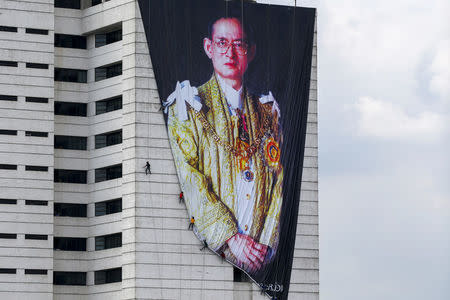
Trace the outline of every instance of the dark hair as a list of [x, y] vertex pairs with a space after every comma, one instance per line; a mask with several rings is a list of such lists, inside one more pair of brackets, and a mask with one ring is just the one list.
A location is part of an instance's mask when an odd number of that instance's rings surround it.
[[255, 38], [254, 31], [250, 23], [246, 21], [245, 15], [242, 15], [242, 10], [234, 5], [232, 6], [226, 8], [226, 12], [222, 14], [215, 15], [209, 22], [208, 27], [208, 38], [212, 40], [213, 28], [216, 22], [221, 19], [235, 19], [239, 20], [243, 29], [245, 33], [247, 42], [251, 45], [255, 44]]

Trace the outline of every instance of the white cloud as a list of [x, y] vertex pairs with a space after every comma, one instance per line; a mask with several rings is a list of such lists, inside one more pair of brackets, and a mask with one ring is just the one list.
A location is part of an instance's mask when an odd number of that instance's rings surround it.
[[432, 75], [430, 82], [430, 90], [450, 103], [450, 52], [450, 40], [443, 40], [438, 44], [436, 48], [436, 52], [432, 62], [430, 66], [430, 71]]
[[368, 97], [362, 97], [354, 104], [358, 114], [357, 130], [359, 135], [364, 136], [386, 139], [402, 139], [422, 141], [428, 140], [435, 140], [443, 134], [449, 121], [447, 117], [430, 111], [425, 111], [415, 115], [408, 114], [402, 107], [389, 102], [379, 100]]

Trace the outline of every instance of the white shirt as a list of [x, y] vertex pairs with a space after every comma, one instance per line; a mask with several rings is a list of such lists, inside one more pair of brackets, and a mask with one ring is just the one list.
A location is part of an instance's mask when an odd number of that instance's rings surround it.
[[218, 80], [222, 91], [223, 92], [228, 104], [231, 109], [230, 110], [233, 115], [237, 115], [236, 114], [234, 110], [238, 108], [242, 108], [242, 87], [238, 90], [237, 91], [232, 87], [227, 84], [226, 83], [218, 74], [217, 76]]
[[[249, 181], [244, 180], [243, 170], [235, 183], [234, 191], [236, 198], [236, 207], [235, 216], [238, 222], [239, 228], [243, 234], [249, 234], [252, 225], [253, 217], [253, 209], [255, 202], [255, 195], [254, 182], [256, 176], [252, 160], [251, 158], [249, 161], [249, 171], [253, 172], [254, 176], [253, 180]], [[242, 87], [237, 91], [232, 87], [225, 83], [225, 81], [219, 76], [217, 76], [220, 86], [229, 106], [230, 113], [235, 116], [237, 115], [235, 110], [238, 108], [242, 108]]]

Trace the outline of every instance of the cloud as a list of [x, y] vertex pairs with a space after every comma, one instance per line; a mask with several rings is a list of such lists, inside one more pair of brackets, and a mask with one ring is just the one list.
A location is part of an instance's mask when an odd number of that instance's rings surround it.
[[437, 45], [435, 55], [429, 68], [430, 73], [432, 74], [431, 79], [429, 85], [430, 91], [439, 96], [449, 103], [450, 103], [450, 40], [443, 40]]
[[368, 97], [362, 97], [356, 102], [355, 107], [358, 114], [357, 131], [360, 136], [373, 137], [380, 139], [401, 140], [433, 141], [440, 137], [446, 130], [447, 122], [449, 122], [448, 117], [429, 111], [420, 112], [416, 115], [409, 114], [400, 106], [398, 106], [393, 103], [379, 100]]

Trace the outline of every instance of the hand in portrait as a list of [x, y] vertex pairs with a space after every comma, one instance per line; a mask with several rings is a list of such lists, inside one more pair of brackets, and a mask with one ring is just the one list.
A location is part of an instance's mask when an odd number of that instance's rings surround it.
[[238, 233], [235, 235], [226, 242], [230, 250], [237, 260], [237, 264], [245, 269], [249, 272], [252, 273], [260, 270], [263, 265], [265, 257], [268, 251], [268, 246], [257, 242], [249, 236], [241, 233]]

